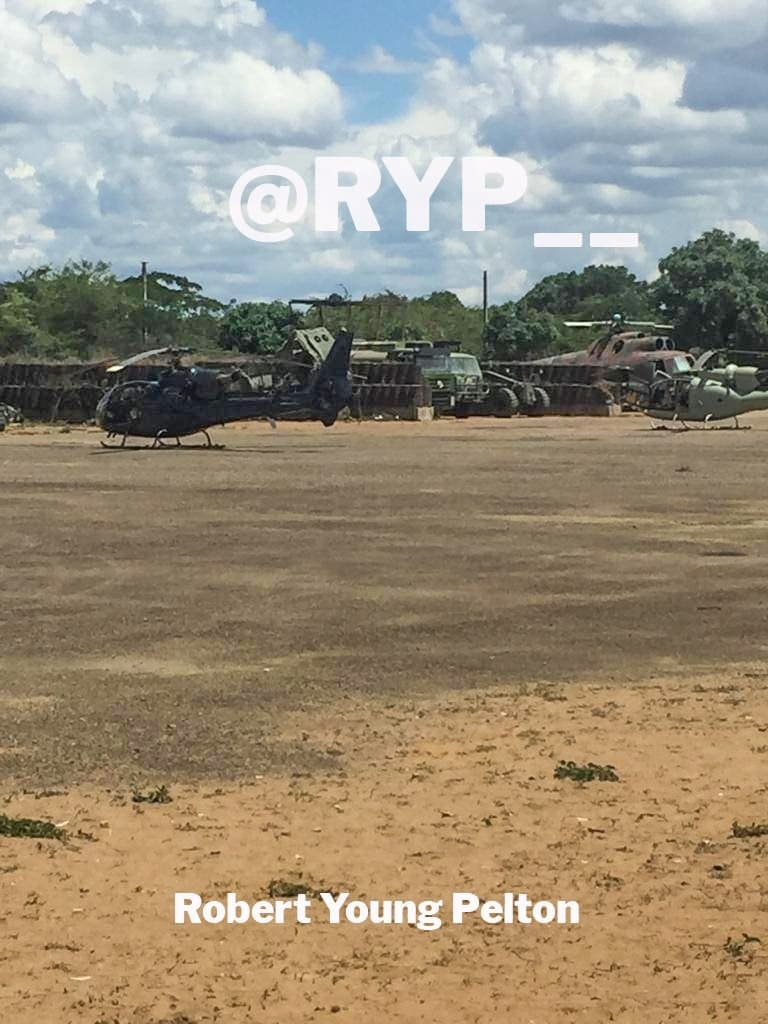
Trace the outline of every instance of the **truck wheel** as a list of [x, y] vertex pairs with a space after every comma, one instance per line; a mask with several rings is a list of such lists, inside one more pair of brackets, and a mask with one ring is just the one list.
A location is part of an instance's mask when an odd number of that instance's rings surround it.
[[493, 404], [495, 417], [511, 418], [519, 409], [520, 404], [515, 392], [508, 388], [500, 388], [495, 392]]
[[551, 400], [549, 395], [543, 387], [534, 386], [533, 390], [535, 398], [534, 404], [528, 407], [525, 412], [529, 415], [542, 415], [549, 411], [551, 404]]
[[457, 405], [454, 409], [454, 414], [455, 418], [460, 419], [468, 418], [470, 413], [468, 407], [464, 406]]

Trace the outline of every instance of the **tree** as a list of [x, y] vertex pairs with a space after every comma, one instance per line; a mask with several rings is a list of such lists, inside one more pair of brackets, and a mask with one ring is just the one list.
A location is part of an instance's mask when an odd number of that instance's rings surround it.
[[40, 346], [48, 357], [58, 358], [67, 357], [88, 358], [97, 353], [120, 353], [135, 340], [135, 320], [138, 306], [122, 291], [107, 262], [69, 261], [60, 270], [46, 266], [22, 272], [19, 280], [5, 285], [7, 292], [18, 294], [27, 300], [42, 340]]
[[447, 291], [439, 291], [423, 297], [414, 299], [409, 303], [408, 316], [414, 328], [421, 332], [420, 336], [433, 340], [445, 339], [459, 341], [464, 349], [478, 352], [481, 344], [482, 316], [479, 309], [465, 306], [454, 292]]
[[579, 272], [560, 273], [546, 277], [532, 288], [520, 301], [520, 311], [526, 316], [531, 313], [548, 313], [563, 319], [608, 319], [617, 312], [630, 319], [651, 319], [656, 315], [652, 296], [647, 282], [641, 281], [624, 266], [592, 265]]
[[757, 242], [715, 229], [682, 247], [677, 247], [659, 263], [660, 276], [652, 286], [654, 295], [666, 317], [672, 320], [681, 344], [703, 348], [720, 347], [765, 348], [768, 333], [768, 255]]
[[274, 352], [283, 345], [290, 331], [300, 323], [300, 318], [286, 303], [275, 301], [270, 303], [260, 302], [249, 302], [233, 305], [221, 319], [219, 338], [221, 345], [226, 348], [256, 354]]
[[41, 339], [40, 332], [34, 320], [31, 300], [17, 290], [6, 287], [0, 295], [0, 357], [28, 353], [33, 354]]
[[147, 276], [147, 304], [143, 300], [143, 278], [138, 275], [121, 280], [120, 286], [135, 306], [137, 313], [133, 330], [140, 338], [144, 330], [153, 343], [187, 345], [194, 349], [205, 349], [215, 345], [218, 338], [222, 317], [228, 308], [224, 303], [203, 294], [201, 285], [185, 277], [161, 271], [152, 271]]
[[[153, 271], [147, 274], [147, 288], [148, 300], [153, 306], [172, 313], [179, 318], [199, 317], [204, 315], [215, 316], [224, 312], [227, 308], [224, 303], [204, 295], [200, 284], [185, 277], [161, 271]], [[123, 279], [120, 283], [124, 290], [136, 301], [143, 301], [143, 277], [139, 275]]]
[[558, 350], [560, 346], [560, 334], [556, 318], [548, 313], [534, 313], [524, 316], [521, 305], [510, 301], [499, 306], [493, 306], [489, 311], [489, 319], [484, 334], [485, 349], [492, 358], [501, 361], [513, 361], [537, 358]]

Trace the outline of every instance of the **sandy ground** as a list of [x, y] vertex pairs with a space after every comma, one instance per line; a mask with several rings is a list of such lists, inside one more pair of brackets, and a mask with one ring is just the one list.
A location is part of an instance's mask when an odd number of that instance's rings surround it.
[[[768, 417], [753, 416], [751, 432], [652, 433], [643, 419], [481, 421], [227, 429], [225, 452], [101, 452], [94, 431], [10, 430], [0, 436], [0, 758], [4, 814], [63, 822], [69, 841], [0, 838], [0, 1019], [20, 1024], [238, 1024], [332, 1020], [621, 1024], [765, 1022], [768, 1002], [768, 837], [734, 838], [731, 825], [768, 822], [768, 629], [764, 579], [768, 554]], [[328, 923], [319, 907], [311, 925], [172, 925], [174, 891], [262, 900], [277, 883], [352, 894], [350, 898], [444, 899], [465, 890], [491, 901], [506, 891], [581, 902], [579, 926], [452, 924], [446, 908], [440, 930]], [[578, 783], [553, 777], [561, 759], [614, 765], [619, 781]], [[166, 785], [169, 804], [135, 804], [131, 795]]]

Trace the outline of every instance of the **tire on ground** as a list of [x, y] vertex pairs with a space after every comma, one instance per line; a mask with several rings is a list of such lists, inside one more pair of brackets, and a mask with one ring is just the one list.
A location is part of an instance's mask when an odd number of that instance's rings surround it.
[[495, 393], [493, 399], [493, 411], [495, 416], [507, 418], [511, 417], [519, 411], [520, 403], [514, 391], [509, 388], [499, 388]]
[[533, 389], [535, 397], [535, 403], [526, 410], [527, 415], [542, 415], [549, 411], [551, 404], [550, 396], [544, 388], [535, 385]]

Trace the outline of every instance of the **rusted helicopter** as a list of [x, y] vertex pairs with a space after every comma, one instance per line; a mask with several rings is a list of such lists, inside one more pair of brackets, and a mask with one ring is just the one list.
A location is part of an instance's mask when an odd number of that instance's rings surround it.
[[674, 341], [665, 335], [674, 328], [670, 325], [626, 320], [622, 314], [615, 314], [610, 321], [566, 321], [565, 326], [572, 328], [586, 328], [605, 327], [603, 333], [586, 349], [545, 358], [533, 361], [530, 365], [594, 366], [602, 368], [604, 380], [620, 384], [626, 393], [634, 393], [642, 400], [647, 398], [652, 386], [661, 374], [670, 377], [690, 371], [694, 365], [694, 357], [687, 352], [677, 349]]

